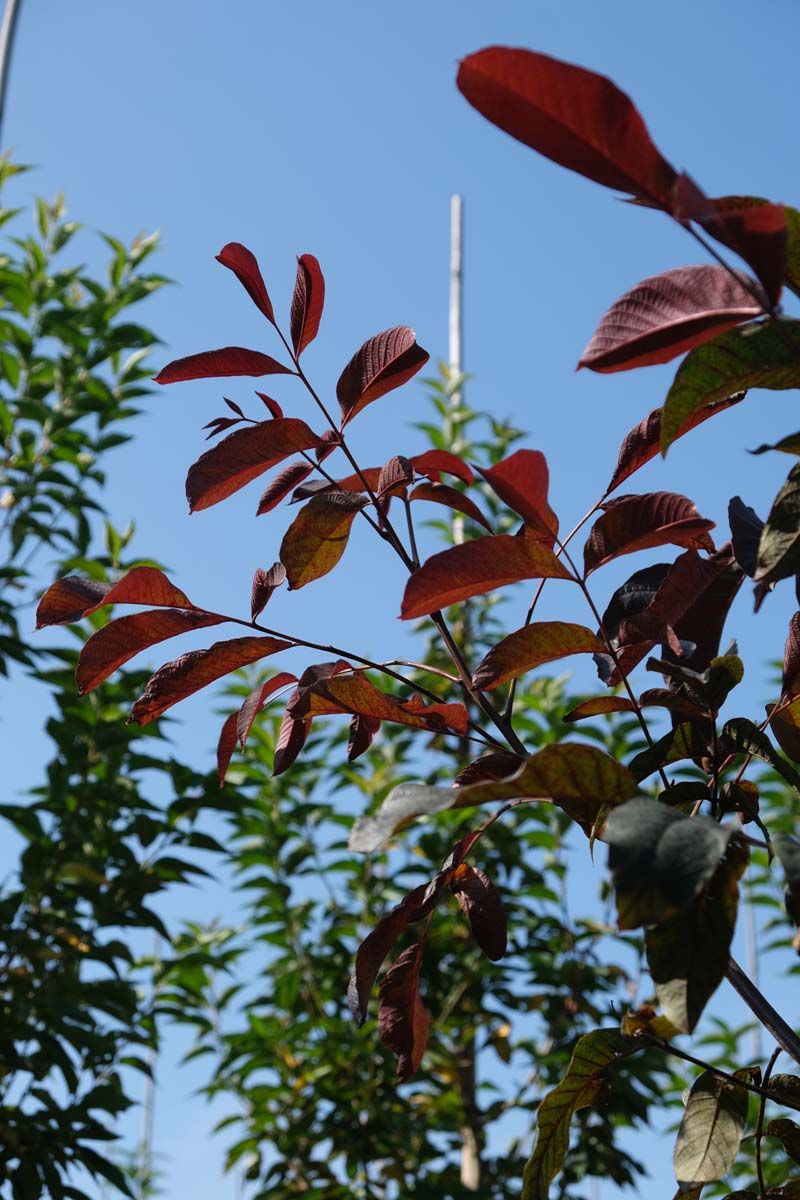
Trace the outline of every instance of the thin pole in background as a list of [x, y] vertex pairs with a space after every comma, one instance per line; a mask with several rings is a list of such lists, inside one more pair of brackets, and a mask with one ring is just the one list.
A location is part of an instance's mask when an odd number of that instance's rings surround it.
[[[462, 371], [462, 345], [463, 323], [462, 297], [463, 283], [463, 201], [461, 195], [452, 195], [451, 201], [450, 264], [449, 341], [449, 366], [451, 375], [458, 377]], [[453, 523], [454, 543], [459, 544], [464, 541], [464, 522], [461, 514], [456, 514]], [[462, 404], [462, 393], [460, 388], [451, 395], [451, 408], [456, 409]]]
[[3, 121], [5, 116], [6, 98], [10, 66], [19, 12], [22, 0], [6, 0], [2, 21], [0, 25], [0, 144], [2, 140]]

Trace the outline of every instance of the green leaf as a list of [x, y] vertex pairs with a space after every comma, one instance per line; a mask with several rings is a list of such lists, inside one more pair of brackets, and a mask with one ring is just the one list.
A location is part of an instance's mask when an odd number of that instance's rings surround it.
[[522, 1200], [547, 1200], [550, 1184], [562, 1167], [569, 1143], [569, 1127], [574, 1113], [595, 1103], [604, 1091], [606, 1071], [612, 1064], [642, 1048], [642, 1042], [612, 1029], [592, 1031], [579, 1039], [564, 1078], [542, 1101], [537, 1114], [537, 1137], [532, 1154], [525, 1167], [523, 1179]]
[[623, 929], [659, 923], [673, 916], [691, 902], [715, 873], [735, 831], [734, 826], [721, 826], [706, 816], [688, 817], [659, 801], [637, 796], [612, 812], [606, 822], [604, 839], [609, 845], [609, 864], [616, 893], [619, 926]]
[[664, 1015], [682, 1032], [692, 1032], [707, 1002], [725, 976], [738, 906], [738, 881], [746, 865], [747, 853], [740, 842], [731, 842], [725, 856], [710, 880], [695, 899], [678, 915], [646, 931], [645, 943], [648, 965]]
[[695, 411], [743, 389], [760, 387], [772, 390], [786, 390], [800, 386], [800, 322], [791, 319], [759, 324], [749, 324], [730, 331], [689, 353], [678, 370], [665, 402], [662, 416], [661, 449], [664, 454], [683, 425]]
[[676, 1177], [679, 1182], [693, 1184], [716, 1181], [726, 1174], [734, 1163], [744, 1131], [748, 1104], [748, 1093], [744, 1088], [724, 1079], [711, 1070], [706, 1070], [697, 1079], [691, 1089], [676, 1143], [673, 1160]]
[[792, 469], [775, 499], [761, 534], [758, 547], [756, 566], [753, 578], [758, 583], [773, 583], [797, 573], [800, 569], [800, 462]]

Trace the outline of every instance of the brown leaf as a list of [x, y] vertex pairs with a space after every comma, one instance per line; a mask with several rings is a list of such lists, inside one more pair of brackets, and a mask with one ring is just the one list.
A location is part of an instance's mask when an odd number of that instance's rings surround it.
[[172, 584], [161, 570], [153, 567], [141, 566], [133, 568], [114, 585], [76, 576], [67, 576], [53, 584], [43, 595], [37, 609], [37, 629], [50, 625], [74, 622], [102, 607], [115, 603], [140, 604], [163, 607], [195, 608], [186, 595]]
[[303, 747], [310, 731], [311, 725], [311, 720], [296, 720], [290, 717], [287, 711], [282, 719], [273, 760], [273, 776], [276, 777], [283, 773], [293, 764]]
[[478, 690], [490, 690], [546, 662], [554, 661], [575, 653], [602, 653], [606, 646], [590, 630], [578, 624], [556, 621], [533, 622], [508, 635], [490, 650], [478, 667], [473, 677], [473, 686]]
[[[660, 448], [662, 408], [657, 408], [627, 434], [621, 446], [615, 471], [606, 490], [608, 494], [659, 453]], [[676, 439], [682, 436], [711, 417], [741, 402], [745, 398], [746, 392], [739, 392], [695, 411], [683, 424], [676, 435]]]
[[257, 567], [253, 580], [251, 592], [251, 620], [255, 621], [258, 616], [264, 609], [274, 591], [286, 581], [286, 570], [282, 563], [277, 562], [267, 571]]
[[[768, 305], [765, 295], [762, 302], [757, 301], [745, 285], [746, 276], [735, 275], [718, 265], [701, 265], [673, 269], [643, 281], [613, 304], [603, 317], [578, 365], [600, 372], [611, 372], [666, 362], [692, 348], [702, 344], [740, 323], [760, 316]], [[755, 282], [749, 279], [750, 286], [756, 288]]]
[[433, 556], [411, 575], [406, 587], [401, 610], [402, 619], [417, 618], [447, 607], [460, 601], [525, 579], [544, 578], [571, 579], [570, 574], [545, 543], [508, 535], [486, 536], [452, 547]]
[[558, 532], [558, 520], [548, 503], [549, 473], [545, 457], [540, 451], [522, 449], [515, 452], [491, 468], [478, 468], [481, 474], [490, 484], [499, 497], [522, 518], [533, 532], [541, 535], [552, 542]]
[[480, 51], [461, 61], [456, 84], [468, 101], [492, 123], [552, 160], [609, 188], [649, 199], [660, 208], [668, 208], [676, 172], [656, 148], [639, 113], [627, 95], [605, 77], [582, 68], [529, 50], [495, 46]]
[[427, 1041], [430, 1019], [419, 994], [419, 978], [422, 954], [422, 944], [418, 943], [406, 948], [387, 972], [381, 984], [378, 1024], [381, 1043], [398, 1056], [397, 1077], [399, 1082], [405, 1082], [415, 1074], [420, 1065]]
[[785, 695], [793, 698], [800, 694], [800, 612], [796, 612], [790, 620], [789, 631], [785, 647], [783, 665], [782, 690]]
[[577, 705], [562, 718], [564, 722], [570, 723], [590, 717], [618, 712], [635, 712], [635, 707], [629, 699], [619, 696], [602, 696], [588, 699]]
[[289, 710], [294, 718], [347, 712], [381, 721], [388, 721], [416, 728], [438, 730], [451, 729], [462, 735], [466, 734], [468, 717], [465, 707], [458, 703], [426, 705], [416, 697], [406, 701], [402, 701], [381, 691], [373, 685], [360, 669], [347, 674], [340, 673], [319, 679], [299, 689], [298, 697], [290, 703]]
[[262, 515], [272, 510], [291, 492], [309, 476], [314, 468], [303, 461], [296, 461], [285, 466], [266, 488], [260, 499], [256, 515]]
[[225, 347], [220, 349], [194, 354], [175, 360], [168, 364], [155, 376], [154, 381], [161, 385], [197, 379], [233, 376], [259, 376], [293, 373], [291, 369], [280, 363], [270, 356], [256, 351], [239, 347]]
[[207, 649], [188, 652], [177, 659], [162, 666], [150, 679], [143, 694], [133, 705], [130, 719], [143, 726], [159, 717], [173, 705], [234, 670], [262, 659], [281, 650], [290, 648], [293, 643], [270, 637], [243, 637], [216, 643]]
[[443, 484], [431, 482], [424, 482], [417, 485], [410, 494], [409, 500], [426, 500], [444, 505], [469, 517], [477, 522], [491, 533], [491, 528], [485, 516], [473, 501], [455, 488]]
[[317, 335], [324, 304], [325, 290], [324, 278], [317, 259], [312, 254], [303, 254], [298, 259], [298, 267], [294, 291], [291, 304], [290, 328], [293, 347], [298, 358], [305, 348]]
[[349, 736], [347, 748], [347, 762], [353, 762], [368, 749], [374, 737], [381, 725], [380, 719], [368, 715], [356, 714], [351, 719]]
[[290, 589], [298, 589], [330, 572], [340, 560], [346, 547], [353, 521], [358, 513], [368, 502], [365, 497], [357, 493], [333, 490], [314, 497], [302, 508], [284, 536], [279, 553], [286, 570]]
[[370, 402], [407, 382], [428, 360], [429, 354], [416, 344], [414, 331], [407, 327], [399, 326], [372, 337], [359, 349], [345, 368], [337, 384], [337, 396], [342, 414], [341, 429]]
[[86, 642], [80, 651], [76, 673], [76, 682], [79, 693], [84, 694], [98, 686], [119, 667], [142, 651], [165, 640], [192, 630], [221, 623], [224, 617], [199, 611], [172, 609], [153, 609], [121, 617], [111, 621], [93, 634]]
[[714, 551], [714, 544], [707, 532], [716, 524], [700, 516], [693, 502], [678, 494], [659, 492], [642, 495], [623, 496], [607, 504], [604, 511], [594, 524], [584, 548], [585, 576], [613, 558], [639, 550], [667, 544]]
[[426, 914], [420, 909], [429, 887], [424, 884], [417, 887], [377, 923], [358, 948], [353, 971], [348, 988], [348, 1002], [351, 1013], [358, 1024], [363, 1025], [367, 1015], [369, 996], [382, 964], [397, 939], [405, 930], [411, 922], [419, 919]]
[[504, 956], [507, 946], [507, 919], [500, 895], [496, 887], [483, 871], [462, 863], [456, 868], [451, 887], [459, 905], [468, 918], [472, 934], [484, 954], [492, 961], [497, 961]]
[[255, 256], [245, 247], [239, 243], [233, 242], [226, 245], [216, 257], [217, 261], [234, 273], [253, 301], [270, 323], [275, 324], [273, 308]]
[[465, 786], [474, 783], [488, 781], [498, 781], [513, 775], [522, 767], [524, 760], [520, 756], [507, 752], [492, 752], [481, 757], [460, 770], [454, 779], [454, 785], [459, 786]]
[[320, 438], [301, 420], [294, 418], [277, 418], [235, 431], [204, 453], [189, 470], [186, 482], [186, 493], [191, 512], [203, 510], [223, 500], [284, 459], [297, 452], [313, 448], [320, 444]]

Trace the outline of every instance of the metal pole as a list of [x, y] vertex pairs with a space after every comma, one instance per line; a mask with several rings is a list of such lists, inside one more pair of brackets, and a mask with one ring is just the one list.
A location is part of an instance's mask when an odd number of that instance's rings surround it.
[[2, 134], [3, 122], [5, 115], [6, 100], [10, 63], [14, 42], [21, 0], [6, 0], [5, 8], [0, 26], [0, 138]]

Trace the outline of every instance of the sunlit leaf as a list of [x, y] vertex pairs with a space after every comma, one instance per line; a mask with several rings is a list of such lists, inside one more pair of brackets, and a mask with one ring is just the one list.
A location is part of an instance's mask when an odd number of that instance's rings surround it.
[[154, 381], [161, 385], [190, 380], [234, 376], [262, 376], [278, 374], [292, 374], [292, 370], [271, 357], [260, 352], [239, 347], [225, 347], [220, 349], [198, 353], [181, 358], [168, 364], [154, 377]]
[[[620, 448], [616, 468], [607, 488], [607, 493], [611, 492], [641, 467], [656, 457], [660, 450], [662, 409], [656, 408], [627, 434]], [[713, 416], [741, 402], [745, 396], [746, 392], [739, 392], [695, 410], [681, 426], [672, 440], [676, 440]]]
[[254, 622], [265, 607], [274, 591], [286, 581], [286, 570], [283, 564], [279, 562], [272, 565], [268, 571], [257, 567], [253, 580], [251, 591], [251, 618]]
[[429, 558], [410, 578], [406, 586], [400, 615], [404, 620], [420, 617], [479, 594], [526, 579], [543, 578], [570, 579], [571, 575], [545, 543], [509, 535], [486, 535], [443, 551]]
[[253, 301], [270, 323], [275, 324], [273, 308], [256, 259], [252, 252], [239, 243], [231, 242], [216, 256], [217, 261], [234, 273]]
[[549, 473], [545, 456], [539, 451], [522, 449], [515, 452], [492, 467], [478, 469], [504, 503], [521, 516], [531, 530], [552, 542], [558, 532], [558, 520], [548, 503]]
[[286, 465], [268, 485], [260, 499], [256, 515], [262, 515], [272, 510], [313, 472], [313, 466], [302, 461], [297, 461]]
[[305, 348], [317, 335], [324, 305], [325, 289], [324, 277], [317, 259], [312, 254], [303, 254], [298, 259], [297, 275], [291, 305], [290, 328], [293, 347], [298, 358]]
[[490, 526], [485, 516], [473, 501], [455, 488], [442, 484], [430, 482], [424, 482], [418, 484], [410, 493], [409, 500], [426, 500], [444, 505], [469, 517], [491, 532]]
[[566, 713], [562, 719], [569, 723], [595, 716], [619, 712], [635, 713], [635, 706], [628, 698], [620, 696], [602, 696], [591, 698], [582, 702]]
[[512, 136], [556, 162], [614, 190], [645, 197], [662, 207], [668, 207], [675, 171], [653, 144], [642, 118], [628, 96], [608, 79], [598, 74], [529, 50], [494, 46], [480, 51], [461, 61], [456, 84], [464, 96], [486, 118]]
[[202, 455], [189, 470], [186, 481], [186, 493], [191, 513], [203, 510], [219, 502], [237, 491], [291, 454], [318, 446], [320, 439], [303, 421], [295, 418], [278, 418], [234, 431]]
[[693, 502], [678, 494], [660, 492], [642, 495], [624, 496], [605, 504], [603, 512], [593, 526], [584, 548], [584, 563], [586, 576], [615, 557], [646, 548], [667, 544], [714, 551], [714, 546], [708, 532], [716, 523], [701, 517]]
[[333, 490], [314, 497], [302, 508], [284, 536], [279, 553], [286, 570], [290, 589], [298, 589], [330, 572], [340, 560], [346, 547], [353, 521], [358, 513], [368, 502], [365, 497], [357, 493]]
[[490, 690], [546, 662], [554, 661], [573, 654], [602, 652], [606, 646], [590, 630], [580, 625], [558, 621], [545, 621], [532, 623], [506, 636], [489, 652], [477, 668], [473, 677], [473, 686], [479, 690]]
[[76, 673], [76, 683], [80, 695], [88, 692], [105, 680], [119, 667], [142, 651], [165, 640], [196, 629], [221, 623], [224, 617], [199, 611], [170, 609], [153, 609], [114, 619], [95, 632], [81, 648]]
[[337, 393], [342, 417], [341, 424], [342, 428], [369, 403], [406, 382], [428, 361], [429, 354], [416, 344], [414, 331], [404, 326], [399, 326], [372, 337], [359, 349], [345, 368], [337, 384]]
[[67, 576], [53, 584], [43, 595], [37, 609], [37, 629], [50, 625], [74, 622], [102, 607], [115, 603], [136, 604], [191, 609], [195, 607], [184, 593], [173, 585], [162, 571], [154, 567], [140, 566], [132, 569], [113, 585], [77, 576]]

